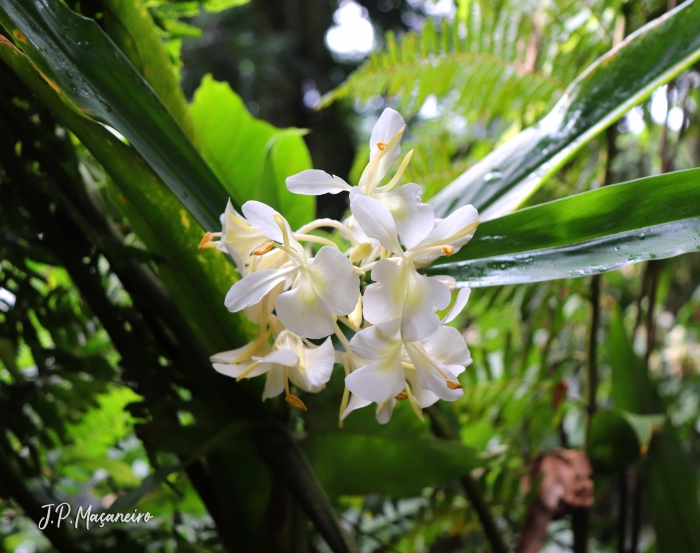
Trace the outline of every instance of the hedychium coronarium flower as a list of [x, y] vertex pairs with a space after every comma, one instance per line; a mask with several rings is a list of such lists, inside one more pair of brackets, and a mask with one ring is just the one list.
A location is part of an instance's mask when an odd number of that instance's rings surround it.
[[263, 394], [263, 400], [285, 393], [285, 401], [305, 411], [307, 409], [302, 400], [290, 392], [290, 381], [297, 387], [308, 392], [317, 392], [324, 388], [330, 378], [335, 360], [335, 354], [330, 337], [317, 347], [287, 330], [282, 330], [272, 346], [267, 345], [259, 355], [250, 355], [246, 351], [241, 359], [240, 349], [221, 353], [212, 357], [213, 366], [219, 372], [227, 376], [234, 377], [238, 380], [267, 374], [267, 379]]
[[440, 322], [440, 327], [427, 339], [417, 342], [407, 342], [401, 338], [399, 319], [367, 327], [356, 334], [349, 343], [349, 349], [354, 358], [354, 370], [346, 376], [345, 383], [352, 396], [341, 413], [341, 421], [352, 411], [373, 403], [377, 403], [377, 419], [383, 423], [388, 422], [397, 400], [406, 399], [422, 421], [422, 409], [431, 405], [439, 399], [454, 401], [463, 395], [462, 387], [457, 378], [472, 361], [464, 337], [454, 328], [447, 326], [464, 308], [470, 293], [469, 288], [462, 288], [451, 310]]
[[[223, 215], [221, 233], [206, 233], [199, 249], [215, 248], [231, 256], [241, 277], [230, 289], [223, 303], [232, 312], [241, 311], [259, 327], [253, 340], [240, 348], [211, 356], [216, 371], [239, 380], [267, 375], [263, 399], [283, 394], [289, 403], [305, 411], [303, 400], [293, 393], [292, 387], [312, 394], [321, 391], [330, 379], [334, 364], [343, 365], [345, 387], [339, 411], [340, 425], [353, 410], [375, 403], [378, 422], [388, 422], [397, 403], [405, 399], [421, 420], [422, 410], [439, 400], [453, 401], [464, 395], [458, 377], [472, 361], [462, 334], [449, 325], [466, 305], [470, 291], [462, 287], [453, 299], [456, 282], [449, 276], [428, 277], [418, 272], [439, 257], [452, 255], [470, 241], [480, 222], [475, 208], [464, 205], [444, 219], [436, 219], [432, 207], [422, 202], [422, 188], [417, 184], [399, 184], [413, 153], [409, 151], [388, 183], [382, 184], [392, 165], [400, 159], [400, 142], [407, 125], [395, 110], [386, 109], [374, 127], [370, 141], [370, 158], [357, 187], [317, 169], [305, 171], [287, 179], [288, 190], [304, 195], [349, 192], [350, 216], [343, 220], [317, 219], [293, 232], [283, 215], [259, 201], [245, 202], [239, 214], [229, 202]], [[451, 311], [440, 320], [438, 314], [452, 304]]]
[[357, 187], [352, 187], [336, 176], [332, 176], [320, 170], [308, 170], [288, 178], [286, 182], [289, 190], [298, 194], [317, 195], [328, 193], [334, 194], [345, 191], [349, 192], [351, 202], [358, 195], [370, 197], [382, 203], [390, 212], [394, 218], [401, 240], [408, 248], [420, 241], [421, 229], [433, 226], [434, 213], [430, 206], [421, 202], [422, 189], [419, 185], [411, 183], [396, 187], [412, 157], [413, 151], [409, 152], [403, 160], [395, 176], [383, 187], [378, 186], [400, 154], [400, 142], [406, 127], [404, 120], [398, 112], [389, 108], [382, 113], [373, 130], [370, 140], [370, 161], [363, 173]]
[[427, 277], [417, 272], [416, 265], [426, 264], [441, 255], [451, 255], [470, 239], [479, 223], [477, 211], [472, 206], [465, 206], [437, 224], [421, 230], [422, 239], [411, 248], [404, 250], [400, 244], [394, 220], [390, 213], [379, 201], [359, 195], [351, 203], [351, 210], [356, 220], [367, 235], [378, 240], [383, 248], [394, 255], [363, 266], [363, 270], [372, 269], [372, 279], [376, 283], [367, 287], [364, 296], [364, 319], [373, 324], [383, 323], [399, 318], [401, 323], [401, 335], [407, 341], [414, 342], [427, 338], [437, 330], [440, 324], [436, 311], [444, 309], [449, 305], [451, 297], [450, 289], [442, 279]]
[[[283, 287], [290, 288], [275, 299], [275, 308], [278, 318], [285, 327], [300, 336], [308, 338], [323, 338], [335, 332], [334, 316], [350, 314], [356, 307], [360, 294], [358, 273], [348, 258], [328, 239], [328, 245], [323, 245], [314, 257], [310, 257], [298, 240], [326, 240], [321, 237], [292, 232], [286, 220], [278, 213], [268, 206], [259, 202], [248, 202], [242, 207], [247, 223], [264, 237], [270, 249], [279, 249], [287, 256], [279, 267], [251, 271], [233, 285], [226, 297], [225, 304], [230, 311], [235, 312], [257, 304], [280, 285], [286, 283]], [[262, 256], [269, 255], [264, 246]]]

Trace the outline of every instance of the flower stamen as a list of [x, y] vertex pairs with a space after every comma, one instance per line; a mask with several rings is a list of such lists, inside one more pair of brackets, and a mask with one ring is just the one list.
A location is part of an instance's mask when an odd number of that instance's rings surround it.
[[285, 401], [295, 407], [303, 411], [307, 411], [308, 409], [300, 398], [291, 394], [287, 394], [285, 397]]
[[256, 249], [252, 252], [254, 256], [261, 256], [267, 253], [273, 249], [274, 243], [271, 241]]

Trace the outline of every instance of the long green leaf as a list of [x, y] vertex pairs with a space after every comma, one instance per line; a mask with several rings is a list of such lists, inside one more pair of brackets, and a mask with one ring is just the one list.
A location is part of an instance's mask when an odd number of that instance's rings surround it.
[[191, 140], [197, 145], [194, 128], [185, 97], [180, 85], [179, 71], [173, 64], [163, 42], [162, 37], [148, 10], [144, 6], [142, 0], [108, 0], [105, 2], [104, 23], [105, 29], [108, 35], [124, 53], [132, 64], [149, 84]]
[[223, 186], [152, 89], [125, 56], [94, 22], [75, 13], [65, 3], [55, 0], [44, 2], [27, 2], [19, 0], [8, 0], [0, 3], [0, 22], [12, 35], [17, 43], [41, 71], [44, 77], [55, 89], [60, 90], [84, 113], [112, 127], [126, 137], [163, 181], [203, 227], [214, 230], [219, 225], [218, 218], [225, 208], [227, 196]]
[[674, 10], [644, 26], [596, 62], [572, 83], [556, 106], [539, 124], [527, 129], [477, 163], [433, 198], [430, 202], [438, 215], [444, 216], [461, 205], [472, 204], [481, 211], [484, 220], [504, 215], [515, 209], [541, 185], [544, 180], [570, 159], [581, 146], [620, 117], [629, 109], [645, 98], [656, 88], [669, 80], [700, 58], [700, 2], [695, 0], [685, 3]]
[[651, 177], [607, 187], [526, 209], [483, 223], [477, 230], [473, 240], [452, 257], [443, 257], [425, 271], [429, 274], [447, 274], [473, 287], [532, 282], [581, 276], [613, 270], [628, 264], [650, 259], [671, 257], [700, 249], [700, 168]]

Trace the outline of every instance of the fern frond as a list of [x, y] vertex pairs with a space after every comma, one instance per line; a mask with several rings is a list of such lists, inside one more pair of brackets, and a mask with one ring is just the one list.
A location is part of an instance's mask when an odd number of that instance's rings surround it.
[[546, 101], [564, 89], [564, 83], [525, 66], [525, 43], [522, 30], [511, 32], [493, 30], [494, 36], [487, 32], [488, 40], [476, 42], [470, 33], [460, 39], [460, 24], [444, 25], [440, 34], [429, 21], [421, 33], [409, 32], [398, 42], [392, 32], [387, 34], [385, 50], [376, 53], [343, 84], [321, 100], [320, 108], [338, 99], [350, 96], [363, 102], [384, 92], [397, 100], [399, 110], [409, 117], [416, 114], [429, 95], [433, 94], [440, 100], [449, 96], [462, 113], [476, 113], [492, 118], [514, 110], [518, 111], [535, 101]]

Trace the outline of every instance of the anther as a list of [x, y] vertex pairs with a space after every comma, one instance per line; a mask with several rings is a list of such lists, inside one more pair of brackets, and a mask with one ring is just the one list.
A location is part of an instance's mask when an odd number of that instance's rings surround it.
[[285, 397], [285, 401], [292, 405], [293, 406], [303, 411], [307, 411], [307, 408], [301, 399], [291, 394], [287, 394]]
[[407, 393], [405, 392], [400, 392], [399, 394], [395, 396], [395, 399], [400, 400], [404, 400], [408, 398], [409, 397]]
[[377, 148], [381, 151], [382, 151], [387, 147], [388, 143], [380, 141], [381, 142], [377, 142]]
[[269, 242], [254, 250], [252, 253], [257, 256], [261, 256], [267, 253], [272, 249], [274, 245], [273, 242]]
[[442, 247], [441, 251], [444, 255], [451, 256], [454, 252], [454, 247], [450, 245], [446, 245]]
[[369, 243], [363, 242], [352, 248], [350, 252], [349, 258], [351, 262], [355, 262], [360, 261], [370, 255], [374, 247]]
[[462, 389], [463, 387], [459, 382], [455, 382], [448, 380], [447, 379], [446, 384], [448, 388], [454, 390], [458, 389]]
[[209, 232], [206, 232], [199, 244], [198, 248], [199, 252], [207, 248], [214, 247], [215, 247], [215, 245], [213, 241], [213, 233]]

